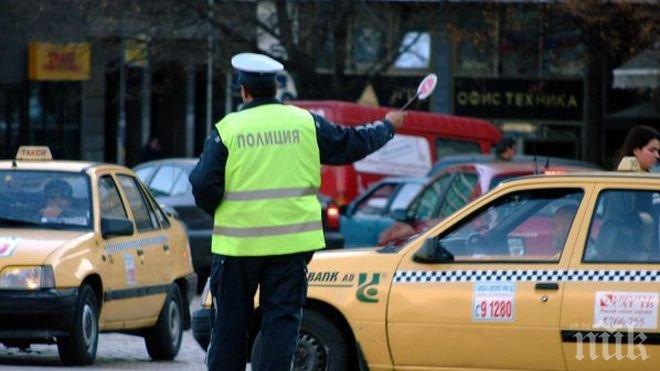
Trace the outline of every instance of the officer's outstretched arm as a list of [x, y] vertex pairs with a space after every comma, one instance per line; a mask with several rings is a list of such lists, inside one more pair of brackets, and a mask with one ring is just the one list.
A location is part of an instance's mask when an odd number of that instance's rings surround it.
[[315, 120], [317, 139], [320, 151], [321, 164], [336, 165], [340, 165], [349, 164], [365, 157], [380, 148], [394, 136], [394, 130], [392, 123], [387, 120], [381, 120], [354, 127], [345, 127], [331, 123], [322, 117], [312, 114]]

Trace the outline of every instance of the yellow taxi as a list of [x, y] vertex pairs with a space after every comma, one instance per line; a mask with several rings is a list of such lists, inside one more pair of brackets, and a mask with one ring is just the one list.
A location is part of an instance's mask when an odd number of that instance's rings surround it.
[[90, 364], [95, 360], [99, 332], [117, 331], [143, 336], [148, 353], [153, 359], [173, 359], [179, 351], [183, 330], [190, 326], [189, 303], [195, 291], [197, 278], [193, 271], [187, 237], [181, 223], [164, 213], [132, 171], [122, 166], [89, 162], [53, 161], [48, 147], [21, 147], [14, 161], [0, 161], [0, 342], [6, 346], [27, 349], [33, 343], [56, 343], [62, 363], [69, 365]]
[[[660, 176], [640, 173], [593, 172], [580, 174], [526, 177], [506, 182], [429, 229], [400, 245], [369, 249], [319, 252], [309, 265], [308, 292], [295, 362], [299, 370], [345, 370], [360, 366], [373, 370], [514, 370], [660, 370], [660, 331], [658, 327], [658, 309], [660, 290]], [[193, 317], [193, 331], [197, 340], [205, 340], [201, 321], [213, 315], [208, 291], [201, 308]], [[253, 336], [259, 344], [258, 318]]]

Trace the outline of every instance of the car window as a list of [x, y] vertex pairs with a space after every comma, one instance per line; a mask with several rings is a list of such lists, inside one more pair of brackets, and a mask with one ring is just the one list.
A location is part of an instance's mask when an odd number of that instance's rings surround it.
[[423, 185], [419, 183], [405, 183], [400, 189], [397, 193], [390, 207], [390, 210], [405, 209], [409, 205], [411, 201], [419, 191]]
[[127, 214], [126, 212], [117, 188], [114, 181], [110, 176], [106, 175], [99, 178], [98, 186], [99, 192], [99, 197], [101, 212], [101, 217], [123, 218], [127, 218]]
[[172, 188], [171, 195], [178, 195], [185, 194], [191, 186], [186, 173], [185, 172], [178, 176], [176, 181], [173, 185]]
[[356, 205], [356, 215], [381, 215], [385, 212], [390, 197], [396, 188], [395, 184], [387, 183], [389, 184], [382, 184]]
[[464, 206], [473, 199], [473, 191], [478, 179], [477, 175], [473, 173], [459, 172], [453, 179], [446, 191], [438, 211], [434, 213], [434, 217], [440, 217], [445, 218]]
[[460, 154], [475, 153], [480, 153], [481, 149], [479, 143], [473, 141], [459, 140], [450, 139], [442, 138], [436, 138], [436, 150], [438, 158], [442, 158], [445, 156]]
[[124, 175], [119, 175], [118, 177], [122, 188], [128, 199], [129, 204], [134, 217], [137, 230], [140, 232], [151, 230], [158, 228], [158, 223], [157, 218], [149, 206], [140, 190], [136, 179], [130, 176]]
[[150, 190], [156, 197], [161, 196], [173, 196], [182, 194], [186, 192], [189, 184], [187, 175], [183, 168], [171, 165], [163, 165], [158, 169], [149, 183], [148, 186]]
[[77, 172], [18, 170], [0, 170], [0, 227], [7, 227], [57, 229], [90, 229], [92, 225], [92, 206], [90, 194], [90, 184], [88, 175]]
[[141, 166], [143, 167], [136, 168], [135, 171], [136, 175], [144, 182], [148, 182], [147, 181], [153, 172], [156, 168], [156, 166]]
[[[578, 189], [542, 189], [517, 192], [506, 195], [492, 202], [472, 215], [468, 219], [441, 236], [439, 243], [453, 255], [456, 261], [473, 261], [477, 260], [494, 261], [558, 261], [560, 257], [577, 209], [584, 192]], [[569, 204], [573, 207], [564, 207]], [[560, 219], [559, 210], [562, 214]]]
[[407, 217], [414, 220], [423, 220], [430, 219], [433, 215], [439, 204], [441, 195], [448, 185], [452, 177], [453, 173], [447, 173], [438, 178], [421, 192], [415, 199], [411, 205], [407, 214]]
[[659, 230], [660, 216], [660, 192], [654, 191], [612, 190], [600, 192], [594, 213], [591, 217], [589, 235], [583, 258], [584, 262], [640, 263], [660, 262]]
[[149, 192], [144, 189], [144, 187], [141, 187], [144, 197], [150, 201], [150, 205], [158, 220], [162, 228], [170, 228], [170, 223], [164, 211], [160, 207], [160, 206]]

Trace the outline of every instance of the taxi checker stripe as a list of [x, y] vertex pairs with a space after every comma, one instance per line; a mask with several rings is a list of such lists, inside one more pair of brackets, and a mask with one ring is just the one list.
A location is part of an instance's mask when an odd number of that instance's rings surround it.
[[249, 191], [245, 191], [229, 192], [225, 193], [223, 201], [244, 201], [268, 199], [280, 198], [297, 197], [312, 195], [318, 194], [318, 189], [306, 187], [304, 188], [289, 188], [273, 189]]
[[106, 253], [110, 255], [120, 253], [124, 251], [167, 243], [167, 237], [163, 235], [159, 236], [141, 239], [137, 240], [127, 241], [119, 243], [109, 244], [105, 245]]
[[312, 221], [314, 222], [309, 222], [287, 225], [271, 227], [255, 227], [245, 228], [225, 227], [215, 226], [213, 232], [217, 235], [221, 235], [233, 237], [256, 237], [277, 235], [295, 233], [318, 230], [322, 229], [322, 221]]
[[624, 282], [653, 282], [660, 281], [660, 271], [656, 270], [459, 270], [455, 271], [397, 271], [394, 277], [394, 283], [442, 282], [484, 282], [507, 281], [539, 281], [562, 282], [589, 281]]

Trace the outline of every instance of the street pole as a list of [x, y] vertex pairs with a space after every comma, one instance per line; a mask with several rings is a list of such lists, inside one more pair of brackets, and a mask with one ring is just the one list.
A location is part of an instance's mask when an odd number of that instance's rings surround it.
[[125, 163], [125, 153], [126, 131], [126, 112], [125, 108], [126, 88], [125, 63], [125, 38], [122, 36], [121, 44], [119, 68], [119, 115], [117, 127], [116, 159], [117, 164], [124, 165]]
[[145, 55], [143, 71], [142, 90], [142, 110], [141, 114], [142, 118], [142, 125], [140, 146], [148, 141], [150, 136], [151, 126], [151, 70], [149, 57], [150, 57], [150, 39], [146, 37], [144, 38], [145, 46]]
[[212, 116], [213, 112], [212, 108], [213, 102], [213, 55], [214, 33], [214, 29], [211, 20], [213, 17], [213, 10], [214, 0], [208, 0], [209, 10], [209, 31], [207, 39], [207, 77], [206, 96], [207, 100], [206, 105], [206, 132], [208, 135], [211, 131], [213, 119]]

